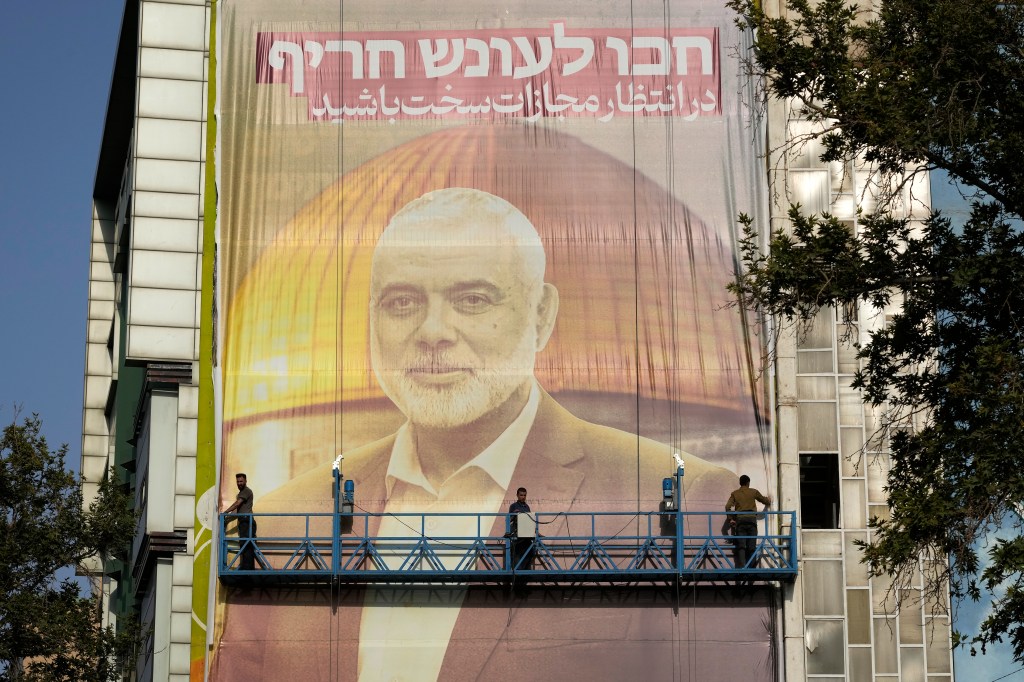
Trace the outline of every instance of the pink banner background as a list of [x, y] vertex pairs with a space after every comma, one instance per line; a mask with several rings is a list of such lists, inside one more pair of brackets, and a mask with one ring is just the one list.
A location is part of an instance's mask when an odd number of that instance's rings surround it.
[[657, 30], [587, 29], [569, 31], [563, 22], [554, 22], [549, 30], [521, 29], [376, 33], [362, 32], [260, 32], [256, 38], [256, 75], [259, 84], [288, 83], [291, 95], [308, 99], [309, 120], [440, 118], [498, 118], [589, 117], [605, 121], [617, 116], [721, 116], [718, 31], [714, 28]]

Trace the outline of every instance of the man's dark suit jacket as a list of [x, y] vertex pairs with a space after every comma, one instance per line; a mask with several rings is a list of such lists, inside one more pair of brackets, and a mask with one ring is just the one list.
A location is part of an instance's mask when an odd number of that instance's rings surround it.
[[[558, 604], [546, 603], [541, 597], [500, 595], [491, 590], [467, 590], [441, 671], [441, 680], [588, 678], [598, 680], [626, 680], [642, 670], [664, 680], [679, 666], [680, 624], [665, 599], [641, 590], [575, 589]], [[537, 508], [544, 511], [656, 511], [661, 500], [661, 480], [675, 470], [670, 448], [655, 441], [576, 418], [542, 390], [535, 421], [526, 440], [510, 484], [509, 499], [520, 486], [528, 488]], [[355, 679], [363, 590], [357, 586], [318, 589], [267, 591], [245, 597], [227, 594], [225, 627], [214, 655], [214, 680], [290, 679], [317, 680]], [[739, 664], [745, 679], [759, 679], [748, 666], [767, 656], [767, 638], [758, 628], [759, 618], [730, 612], [717, 603], [702, 619], [709, 649], [699, 658], [715, 664], [707, 669], [711, 680], [722, 671], [723, 659], [735, 658], [748, 621], [754, 621], [749, 661]], [[356, 482], [356, 504], [370, 511], [382, 511], [385, 500], [385, 478], [395, 434], [345, 454], [344, 474]], [[332, 507], [332, 478], [329, 464], [297, 478], [261, 500], [259, 512], [329, 511]], [[693, 456], [685, 457], [685, 497], [687, 510], [719, 510], [738, 480], [732, 472]], [[415, 591], [398, 590], [396, 599], [419, 603]], [[727, 642], [730, 647], [714, 655], [715, 642]]]

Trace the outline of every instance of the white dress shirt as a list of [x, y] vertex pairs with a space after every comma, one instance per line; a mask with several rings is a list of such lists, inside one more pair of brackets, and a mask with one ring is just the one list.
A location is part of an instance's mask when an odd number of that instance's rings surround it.
[[[433, 513], [464, 512], [491, 514], [503, 512], [503, 503], [524, 444], [535, 420], [540, 395], [538, 385], [533, 381], [527, 403], [519, 415], [494, 442], [455, 472], [436, 491], [425, 477], [417, 455], [411, 426], [407, 423], [400, 428], [396, 436], [386, 477], [387, 500], [377, 537], [416, 536], [420, 531], [419, 517], [400, 517], [403, 512]], [[465, 594], [465, 589], [454, 586], [443, 591], [400, 590], [390, 587], [368, 588], [362, 610], [358, 662], [360, 682], [437, 679]], [[477, 517], [442, 517], [429, 520], [423, 534], [429, 537], [472, 537], [488, 534], [495, 518], [487, 515], [478, 522]], [[464, 551], [438, 557], [446, 568], [454, 568]], [[451, 596], [445, 604], [437, 604], [437, 593]]]

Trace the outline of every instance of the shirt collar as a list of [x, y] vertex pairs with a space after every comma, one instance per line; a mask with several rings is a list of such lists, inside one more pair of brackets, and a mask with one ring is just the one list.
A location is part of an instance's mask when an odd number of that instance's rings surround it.
[[[501, 489], [507, 489], [510, 482], [523, 447], [534, 422], [539, 404], [540, 392], [536, 380], [532, 380], [530, 393], [526, 404], [513, 422], [485, 449], [453, 473], [449, 481], [470, 468], [475, 467], [485, 472]], [[420, 487], [436, 497], [440, 495], [424, 476], [416, 451], [410, 423], [406, 422], [397, 431], [386, 476], [387, 496], [391, 497], [395, 483], [399, 481]]]

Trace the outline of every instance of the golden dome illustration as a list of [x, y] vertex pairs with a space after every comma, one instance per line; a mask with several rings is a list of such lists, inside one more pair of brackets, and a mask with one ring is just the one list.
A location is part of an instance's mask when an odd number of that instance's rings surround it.
[[392, 215], [406, 203], [428, 191], [448, 187], [472, 187], [503, 197], [530, 217], [545, 245], [548, 261], [546, 279], [559, 289], [561, 304], [554, 335], [537, 360], [537, 378], [548, 391], [615, 393], [733, 408], [750, 407], [748, 348], [739, 311], [721, 307], [730, 298], [724, 287], [733, 277], [734, 247], [662, 187], [625, 164], [571, 136], [538, 127], [515, 125], [471, 125], [422, 136], [387, 152], [339, 178], [300, 210], [264, 248], [229, 302], [224, 336], [225, 422], [383, 397], [370, 368], [368, 344], [369, 269], [375, 242]]

